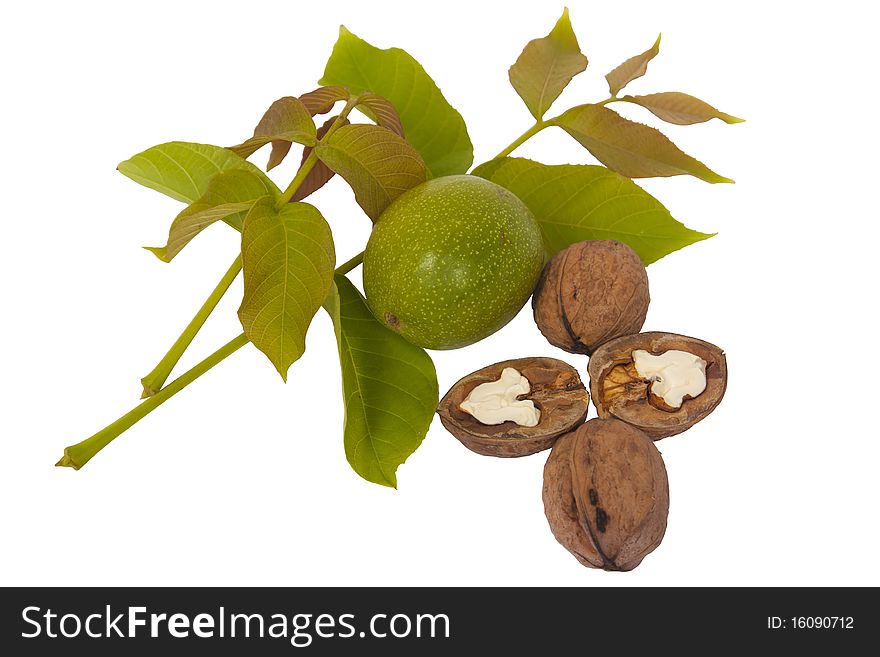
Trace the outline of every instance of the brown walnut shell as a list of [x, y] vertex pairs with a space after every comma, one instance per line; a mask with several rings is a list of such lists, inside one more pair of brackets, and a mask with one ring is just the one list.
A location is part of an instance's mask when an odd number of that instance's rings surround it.
[[[440, 401], [437, 412], [444, 427], [469, 449], [483, 455], [503, 457], [525, 456], [550, 448], [558, 437], [584, 422], [589, 408], [589, 395], [577, 371], [565, 362], [548, 357], [530, 357], [499, 362], [481, 369], [459, 380]], [[510, 421], [497, 425], [485, 425], [458, 407], [479, 384], [498, 380], [506, 367], [517, 369], [530, 382], [530, 393], [519, 398], [532, 400], [541, 413], [538, 424], [533, 427], [520, 426]]]
[[628, 245], [612, 240], [591, 240], [573, 244], [555, 255], [546, 266], [534, 292], [532, 303], [535, 320], [540, 330], [550, 343], [569, 352], [590, 354], [601, 344], [615, 337], [638, 332], [644, 324], [650, 299], [647, 272], [639, 257]]
[[621, 421], [592, 419], [574, 431], [562, 436], [555, 444], [544, 469], [543, 499], [546, 516], [555, 538], [585, 566], [613, 571], [630, 571], [660, 544], [666, 529], [669, 503], [667, 474], [661, 455], [654, 444], [643, 432]]
[[[621, 337], [604, 344], [591, 355], [588, 369], [593, 400], [600, 418], [617, 418], [639, 428], [655, 440], [681, 433], [707, 416], [720, 402], [726, 390], [727, 370], [725, 354], [719, 347], [698, 339], [676, 334], [657, 332], [646, 332]], [[632, 352], [641, 349], [657, 355], [670, 350], [679, 350], [691, 353], [706, 361], [706, 389], [694, 398], [685, 398], [679, 409], [665, 407], [650, 391], [651, 384], [639, 377], [632, 360]]]

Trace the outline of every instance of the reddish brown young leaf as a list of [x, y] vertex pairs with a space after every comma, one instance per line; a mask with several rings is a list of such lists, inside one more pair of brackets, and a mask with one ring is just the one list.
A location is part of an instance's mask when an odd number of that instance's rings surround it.
[[[298, 99], [311, 116], [328, 113], [337, 102], [348, 100], [350, 96], [348, 89], [341, 86], [324, 86], [302, 95]], [[315, 191], [328, 181], [333, 174], [319, 162], [303, 183], [297, 193], [291, 200], [296, 202]], [[267, 167], [267, 171], [280, 164], [290, 151], [292, 143], [288, 141], [275, 141], [272, 145], [272, 150]], [[311, 151], [311, 146], [306, 146], [303, 154], [302, 163]], [[316, 138], [320, 139], [326, 131], [332, 121], [325, 123], [324, 133], [318, 132]]]
[[572, 108], [555, 119], [552, 123], [562, 128], [578, 141], [608, 168], [630, 178], [661, 177], [689, 174], [711, 183], [734, 182], [714, 172], [702, 163], [683, 152], [658, 130], [642, 124], [630, 121], [604, 106], [588, 104]]
[[392, 103], [386, 99], [372, 92], [365, 92], [358, 97], [358, 105], [361, 110], [368, 110], [364, 112], [379, 125], [388, 129], [405, 138], [405, 132], [400, 117]]
[[648, 63], [659, 53], [659, 49], [661, 37], [659, 35], [653, 46], [646, 51], [636, 56], [630, 58], [617, 67], [605, 76], [608, 83], [611, 95], [614, 96], [630, 82], [642, 76], [646, 73]]
[[292, 146], [292, 142], [280, 140], [272, 141], [272, 146], [266, 168], [267, 172], [280, 164], [288, 154]]
[[574, 77], [586, 69], [589, 60], [581, 53], [577, 39], [572, 28], [567, 7], [551, 32], [545, 37], [533, 40], [528, 43], [516, 61], [509, 69], [509, 80], [534, 117], [540, 120], [552, 104]]
[[301, 95], [299, 99], [312, 116], [329, 112], [337, 102], [348, 100], [350, 96], [348, 89], [342, 86], [322, 86], [315, 90]]
[[[324, 186], [335, 174], [326, 164], [318, 160], [301, 184], [290, 201], [294, 202], [300, 201]], [[317, 139], [319, 140], [325, 136], [331, 125], [335, 122], [338, 117], [332, 117], [325, 122], [317, 132]], [[313, 149], [310, 147], [305, 147], [302, 154], [301, 167]], [[349, 125], [348, 119], [344, 119], [341, 125]]]
[[678, 125], [690, 125], [705, 122], [715, 118], [719, 119], [729, 124], [743, 122], [744, 120], [720, 111], [707, 103], [690, 95], [678, 92], [665, 92], [638, 96], [625, 96], [622, 100], [642, 106], [664, 121]]
[[228, 148], [242, 157], [247, 158], [264, 145], [271, 142], [273, 146], [267, 169], [268, 170], [279, 164], [290, 150], [291, 142], [307, 145], [313, 145], [315, 141], [315, 127], [308, 109], [295, 97], [283, 97], [272, 104], [255, 128], [253, 137], [238, 145]]

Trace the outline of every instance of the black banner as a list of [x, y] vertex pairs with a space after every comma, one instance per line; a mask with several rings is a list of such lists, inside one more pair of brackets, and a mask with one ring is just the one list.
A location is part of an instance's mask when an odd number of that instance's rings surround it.
[[360, 650], [381, 651], [385, 654], [447, 654], [454, 649], [491, 646], [494, 651], [543, 651], [558, 647], [582, 647], [585, 654], [599, 648], [619, 648], [623, 654], [649, 640], [666, 650], [765, 647], [827, 649], [846, 654], [878, 635], [878, 608], [872, 589], [636, 589], [533, 588], [489, 589], [433, 588], [376, 589], [358, 588], [211, 588], [189, 589], [149, 588], [22, 588], [2, 590], [0, 646], [6, 655], [50, 655], [80, 649], [93, 656], [125, 654], [127, 649], [147, 647], [167, 656], [193, 654], [193, 650], [215, 650], [227, 647], [255, 655], [314, 654], [346, 654]]

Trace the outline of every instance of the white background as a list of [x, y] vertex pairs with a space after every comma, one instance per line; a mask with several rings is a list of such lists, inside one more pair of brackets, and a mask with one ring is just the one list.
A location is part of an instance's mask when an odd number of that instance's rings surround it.
[[[877, 139], [873, 20], [859, 2], [818, 3], [570, 2], [572, 20], [591, 66], [567, 89], [554, 110], [607, 96], [603, 74], [663, 34], [662, 53], [628, 92], [686, 91], [749, 121], [739, 125], [666, 126], [639, 108], [614, 108], [662, 129], [687, 151], [738, 183], [713, 186], [688, 177], [643, 181], [681, 221], [720, 234], [649, 267], [652, 301], [645, 328], [692, 334], [726, 348], [731, 373], [727, 397], [715, 413], [692, 430], [659, 443], [670, 475], [671, 507], [665, 542], [635, 571], [624, 575], [584, 569], [551, 537], [539, 498], [545, 454], [510, 460], [477, 457], [435, 423], [422, 446], [399, 470], [399, 491], [364, 483], [345, 462], [336, 348], [328, 318], [319, 312], [286, 387], [265, 358], [249, 345], [126, 433], [79, 472], [52, 467], [65, 446], [83, 439], [136, 404], [142, 377], [158, 360], [234, 258], [238, 235], [221, 225], [209, 229], [169, 266], [139, 248], [162, 241], [179, 204], [129, 181], [114, 170], [116, 163], [156, 143], [177, 139], [224, 145], [244, 140], [272, 100], [314, 89], [341, 23], [377, 46], [401, 46], [420, 60], [467, 122], [479, 162], [490, 158], [531, 123], [527, 112], [507, 81], [507, 69], [528, 39], [546, 35], [562, 10], [562, 3], [251, 2], [17, 2], [4, 9], [0, 119], [2, 199], [2, 321], [0, 325], [0, 528], [0, 582], [4, 585], [843, 585], [880, 584], [876, 562], [878, 437], [876, 372]], [[527, 308], [508, 327], [476, 346], [435, 355], [442, 394], [457, 378], [497, 360], [540, 354], [562, 357], [586, 373], [586, 359], [556, 350], [540, 336]], [[340, 263], [363, 248], [370, 225], [338, 178], [312, 198], [334, 227]], [[187, 367], [241, 331], [235, 315], [241, 291], [239, 279], [184, 360]], [[565, 134], [547, 131], [515, 153], [551, 163], [592, 161]], [[272, 174], [283, 187], [291, 177], [296, 156]]]

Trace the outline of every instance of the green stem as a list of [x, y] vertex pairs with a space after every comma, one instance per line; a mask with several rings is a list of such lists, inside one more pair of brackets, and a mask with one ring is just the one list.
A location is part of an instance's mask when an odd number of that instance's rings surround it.
[[167, 400], [243, 346], [248, 343], [247, 337], [241, 334], [206, 358], [191, 369], [145, 400], [132, 410], [89, 438], [75, 445], [65, 448], [63, 457], [55, 465], [71, 467], [77, 470], [83, 466], [96, 454], [118, 436]]
[[358, 254], [346, 262], [341, 265], [335, 270], [335, 274], [340, 274], [344, 275], [351, 271], [363, 262], [364, 253], [363, 251]]
[[[500, 152], [492, 159], [498, 159], [510, 155], [513, 151], [524, 143], [529, 139], [547, 127], [553, 124], [558, 117], [545, 120], [539, 120], [531, 127]], [[612, 102], [623, 101], [627, 99], [613, 96], [594, 104], [598, 106], [604, 106]]]
[[[77, 470], [87, 463], [91, 458], [112, 441], [171, 397], [248, 343], [248, 339], [242, 333], [176, 379], [147, 398], [133, 409], [94, 435], [75, 445], [65, 448], [63, 457], [57, 462], [56, 466], [72, 467]], [[364, 254], [361, 252], [336, 269], [335, 273], [344, 275], [362, 263]]]
[[548, 126], [549, 122], [539, 120], [531, 127], [500, 152], [492, 159], [497, 159], [508, 156], [517, 148], [529, 139]]
[[160, 390], [183, 354], [192, 342], [197, 334], [241, 270], [242, 266], [239, 255], [229, 268], [213, 291], [167, 353], [150, 373], [141, 379], [143, 386], [142, 399], [152, 396]]
[[318, 161], [315, 149], [312, 149], [308, 156], [299, 169], [291, 182], [279, 198], [276, 204], [276, 210], [281, 210], [286, 204], [290, 202], [292, 198], [314, 166]]

